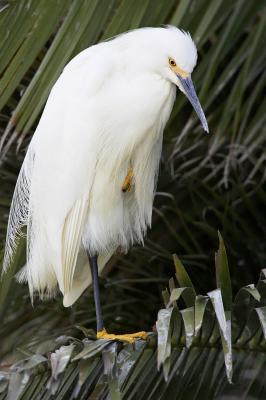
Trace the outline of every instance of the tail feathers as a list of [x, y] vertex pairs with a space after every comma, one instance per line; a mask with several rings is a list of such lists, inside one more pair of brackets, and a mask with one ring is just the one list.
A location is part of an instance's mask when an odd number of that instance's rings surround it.
[[[58, 292], [58, 286], [56, 278], [51, 279], [51, 277], [48, 283], [47, 280], [45, 286], [32, 288], [30, 289], [31, 301], [33, 305], [34, 297], [35, 292], [41, 300], [47, 300], [56, 296]], [[28, 270], [28, 266], [27, 264], [22, 268], [21, 268], [15, 276], [17, 282], [21, 284], [29, 282]]]

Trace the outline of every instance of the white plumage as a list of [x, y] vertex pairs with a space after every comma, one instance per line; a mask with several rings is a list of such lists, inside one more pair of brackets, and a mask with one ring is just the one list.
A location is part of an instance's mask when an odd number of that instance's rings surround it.
[[[172, 109], [176, 92], [176, 85], [185, 92], [182, 83], [169, 64], [170, 58], [175, 60], [178, 70], [190, 75], [196, 63], [197, 55], [195, 45], [189, 35], [173, 27], [160, 28], [145, 28], [129, 32], [111, 40], [91, 47], [78, 54], [66, 67], [52, 89], [42, 116], [28, 150], [17, 183], [10, 212], [4, 266], [5, 270], [10, 264], [16, 247], [17, 239], [23, 225], [27, 225], [27, 264], [17, 276], [20, 281], [28, 281], [30, 293], [38, 292], [42, 298], [54, 294], [58, 286], [64, 297], [64, 305], [69, 307], [92, 281], [86, 250], [92, 255], [98, 253], [100, 270], [116, 250], [126, 251], [134, 242], [142, 243], [147, 229], [151, 223], [152, 207], [162, 145], [163, 131]], [[133, 169], [133, 187], [124, 194], [121, 189], [129, 168]]]

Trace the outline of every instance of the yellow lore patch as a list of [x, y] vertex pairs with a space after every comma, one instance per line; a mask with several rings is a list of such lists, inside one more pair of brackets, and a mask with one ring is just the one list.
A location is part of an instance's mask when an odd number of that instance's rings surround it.
[[183, 78], [185, 78], [183, 79], [187, 78], [189, 75], [190, 74], [184, 71], [180, 68], [177, 66], [171, 66], [171, 68], [175, 73], [179, 75]]

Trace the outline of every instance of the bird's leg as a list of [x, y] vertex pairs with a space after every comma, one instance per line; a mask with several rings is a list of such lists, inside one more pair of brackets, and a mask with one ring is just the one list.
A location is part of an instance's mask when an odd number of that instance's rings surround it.
[[133, 173], [133, 169], [130, 167], [126, 176], [123, 183], [121, 191], [125, 193], [125, 192], [130, 191], [132, 185]]
[[99, 280], [98, 271], [97, 256], [92, 256], [92, 257], [88, 255], [91, 270], [92, 280], [93, 284], [94, 298], [96, 313], [97, 329], [97, 333], [102, 331], [104, 330], [104, 326], [102, 312], [100, 301], [100, 297]]
[[97, 328], [97, 339], [118, 340], [125, 341], [131, 343], [138, 339], [147, 339], [148, 335], [145, 331], [129, 334], [115, 335], [117, 334], [109, 334], [104, 328], [101, 305], [100, 302], [100, 297], [99, 280], [98, 271], [97, 256], [91, 256], [88, 254], [91, 271], [93, 285], [96, 314]]

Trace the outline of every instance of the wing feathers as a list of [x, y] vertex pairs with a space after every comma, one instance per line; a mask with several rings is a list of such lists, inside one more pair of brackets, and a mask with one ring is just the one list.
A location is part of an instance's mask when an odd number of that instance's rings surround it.
[[60, 288], [63, 293], [67, 293], [72, 289], [73, 278], [79, 250], [80, 249], [82, 232], [84, 228], [85, 220], [88, 210], [88, 200], [84, 198], [77, 201], [71, 210], [66, 217], [62, 233], [62, 245], [61, 252], [62, 264], [63, 288]]
[[[91, 275], [89, 263], [87, 255], [85, 250], [82, 245], [79, 252], [76, 266], [73, 280], [71, 289], [66, 293], [64, 295], [63, 303], [65, 307], [69, 307], [80, 297], [83, 292], [91, 283]], [[110, 251], [110, 252], [98, 255], [98, 263], [99, 275], [106, 264], [112, 256], [114, 251]]]

